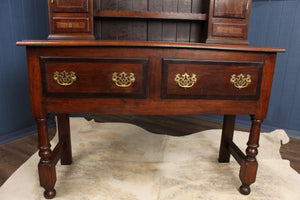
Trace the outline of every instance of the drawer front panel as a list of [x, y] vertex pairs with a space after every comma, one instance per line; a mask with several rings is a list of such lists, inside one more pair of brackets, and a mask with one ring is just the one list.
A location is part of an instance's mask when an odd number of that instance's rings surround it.
[[164, 59], [163, 62], [162, 98], [176, 98], [193, 99], [197, 98], [204, 99], [221, 99], [244, 100], [256, 100], [259, 98], [263, 63], [259, 62], [249, 62], [227, 61], [212, 61]]
[[246, 13], [248, 5], [248, 0], [215, 0], [214, 11], [214, 16], [217, 17], [221, 17], [240, 18], [246, 18]]
[[218, 23], [214, 23], [213, 26], [213, 36], [226, 37], [233, 37], [244, 38], [247, 34], [247, 30], [246, 32], [247, 26], [244, 24], [234, 24]]
[[53, 11], [56, 12], [88, 12], [88, 0], [53, 0]]
[[133, 58], [123, 59], [113, 59], [91, 58], [66, 58], [44, 57], [40, 57], [43, 86], [43, 95], [49, 97], [103, 97], [146, 98], [147, 96], [147, 71], [148, 59], [137, 59]]
[[85, 33], [90, 32], [89, 29], [89, 18], [55, 18], [53, 19], [54, 27], [54, 32], [58, 32], [56, 33], [62, 32], [67, 33]]

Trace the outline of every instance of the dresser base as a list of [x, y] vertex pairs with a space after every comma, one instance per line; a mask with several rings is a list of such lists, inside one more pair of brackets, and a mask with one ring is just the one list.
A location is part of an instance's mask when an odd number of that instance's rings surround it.
[[[53, 198], [55, 194], [54, 186], [56, 181], [56, 172], [55, 167], [59, 159], [63, 165], [72, 164], [72, 159], [69, 118], [68, 113], [108, 114], [169, 115], [208, 114], [225, 115], [219, 157], [219, 162], [228, 162], [231, 154], [241, 166], [239, 176], [242, 183], [240, 190], [241, 194], [250, 194], [250, 186], [255, 180], [258, 165], [256, 158], [262, 120], [266, 119], [277, 52], [283, 52], [284, 50], [275, 48], [179, 43], [170, 43], [127, 41], [49, 41], [28, 41], [20, 42], [16, 44], [27, 46], [28, 67], [32, 114], [37, 121], [38, 127], [40, 164], [39, 165], [40, 185], [46, 189], [45, 198]], [[252, 125], [245, 155], [232, 141], [234, 131], [235, 115], [252, 115]], [[57, 113], [59, 141], [55, 147], [51, 149], [47, 131], [47, 116], [51, 113]]]

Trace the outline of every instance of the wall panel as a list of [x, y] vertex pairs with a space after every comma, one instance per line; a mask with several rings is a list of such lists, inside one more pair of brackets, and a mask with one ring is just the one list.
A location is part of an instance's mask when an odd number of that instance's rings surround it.
[[1, 26], [0, 33], [0, 113], [0, 143], [3, 143], [7, 141], [35, 131], [35, 123], [31, 115], [29, 93], [27, 70], [26, 53], [24, 47], [16, 47], [16, 41], [24, 39], [46, 39], [49, 32], [48, 23], [47, 0], [0, 0], [0, 22]]

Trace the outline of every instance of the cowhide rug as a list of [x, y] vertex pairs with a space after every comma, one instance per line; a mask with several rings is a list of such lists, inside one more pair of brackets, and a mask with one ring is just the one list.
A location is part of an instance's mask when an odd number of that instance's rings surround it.
[[[187, 136], [177, 137], [153, 134], [135, 125], [123, 123], [97, 123], [93, 121], [87, 121], [83, 118], [71, 118], [73, 164], [68, 166], [57, 165], [57, 182], [55, 187], [57, 192], [56, 200], [228, 200], [300, 200], [300, 175], [289, 166], [289, 161], [282, 159], [279, 152], [280, 144], [288, 142], [288, 137], [282, 129], [269, 133], [262, 133], [261, 138], [258, 158], [259, 166], [256, 182], [251, 186], [252, 192], [247, 196], [242, 195], [237, 191], [241, 183], [238, 177], [239, 165], [232, 157], [230, 163], [221, 164], [217, 161], [221, 130], [210, 130], [192, 134]], [[37, 200], [44, 199], [42, 195], [44, 190], [39, 185], [37, 166], [39, 160], [37, 152], [13, 174], [0, 189], [0, 200]], [[249, 133], [235, 131], [234, 141], [241, 149], [245, 149]], [[52, 142], [52, 148], [57, 140], [56, 136]]]

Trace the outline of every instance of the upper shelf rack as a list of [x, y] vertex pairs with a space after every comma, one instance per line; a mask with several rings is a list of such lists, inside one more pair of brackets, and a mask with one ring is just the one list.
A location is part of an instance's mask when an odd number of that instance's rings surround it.
[[142, 11], [138, 11], [118, 10], [98, 10], [94, 11], [94, 17], [118, 18], [130, 18], [151, 19], [163, 19], [180, 20], [203, 21], [207, 20], [207, 14], [203, 13], [192, 13], [172, 12], [162, 12]]

